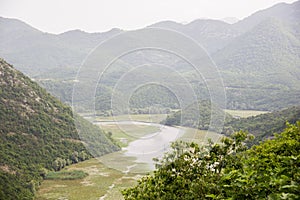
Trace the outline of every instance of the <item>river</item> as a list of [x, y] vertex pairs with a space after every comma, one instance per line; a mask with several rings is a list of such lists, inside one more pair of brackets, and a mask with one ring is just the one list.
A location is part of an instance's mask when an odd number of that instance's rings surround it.
[[155, 168], [155, 164], [152, 158], [161, 158], [164, 154], [166, 152], [170, 149], [170, 144], [177, 139], [183, 134], [183, 130], [178, 128], [174, 127], [165, 126], [160, 124], [132, 121], [118, 121], [114, 122], [96, 122], [95, 124], [99, 125], [103, 125], [116, 124], [121, 126], [124, 125], [139, 125], [154, 126], [159, 128], [159, 131], [139, 138], [129, 143], [127, 147], [123, 148], [122, 155], [126, 157], [136, 157], [136, 163], [144, 163], [148, 164], [150, 169], [152, 170]]

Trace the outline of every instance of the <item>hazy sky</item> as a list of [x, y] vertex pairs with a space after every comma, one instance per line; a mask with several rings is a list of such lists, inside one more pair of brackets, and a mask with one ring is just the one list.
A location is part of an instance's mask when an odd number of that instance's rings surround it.
[[254, 12], [271, 6], [280, 2], [286, 2], [288, 3], [295, 2], [295, 0], [146, 0], [56, 0], [0, 0], [0, 16], [19, 19], [26, 22], [34, 27], [46, 32], [59, 33], [74, 29], [80, 29], [89, 32], [103, 32], [115, 27], [127, 30], [141, 28], [156, 22], [164, 20], [173, 20], [179, 22], [189, 22], [198, 18], [205, 18], [220, 19], [226, 17], [235, 17], [241, 19], [248, 16]]

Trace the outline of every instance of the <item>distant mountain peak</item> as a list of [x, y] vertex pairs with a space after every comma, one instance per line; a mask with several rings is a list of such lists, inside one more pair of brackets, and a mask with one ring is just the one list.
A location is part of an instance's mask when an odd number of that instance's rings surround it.
[[166, 27], [168, 28], [181, 27], [183, 24], [173, 21], [169, 20], [164, 20], [166, 21], [161, 21], [148, 26], [146, 27], [162, 27], [166, 28]]
[[108, 31], [104, 33], [110, 34], [113, 34], [118, 33], [124, 31], [122, 29], [118, 28], [113, 28]]
[[300, 1], [298, 1], [291, 4], [284, 3], [280, 3], [276, 4], [271, 7], [261, 10], [258, 11], [234, 24], [235, 27], [245, 32], [251, 29], [257, 25], [261, 22], [269, 18], [277, 18], [287, 23], [293, 23], [299, 21], [300, 17]]
[[196, 24], [205, 24], [212, 23], [225, 24], [225, 22], [221, 20], [213, 19], [209, 19], [201, 18], [203, 19], [198, 19], [194, 20], [187, 24], [187, 25]]
[[88, 33], [84, 31], [79, 29], [73, 29], [75, 30], [70, 30], [62, 33], [58, 35], [70, 35], [77, 34], [77, 35], [81, 34], [85, 34]]
[[16, 32], [20, 32], [20, 31], [24, 33], [25, 32], [38, 33], [42, 33], [41, 31], [20, 20], [19, 19], [9, 18], [1, 17], [0, 15], [0, 22], [1, 32], [5, 32], [8, 33], [12, 32], [12, 33]]
[[300, 0], [297, 1], [291, 4], [294, 5], [300, 5]]
[[234, 17], [227, 17], [220, 19], [220, 20], [229, 24], [234, 24], [238, 22], [240, 20], [238, 18]]

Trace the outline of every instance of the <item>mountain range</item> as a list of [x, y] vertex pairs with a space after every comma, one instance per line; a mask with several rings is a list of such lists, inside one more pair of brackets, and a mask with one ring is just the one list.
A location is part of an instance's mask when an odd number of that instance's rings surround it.
[[[217, 66], [223, 79], [227, 95], [227, 107], [233, 109], [243, 109], [276, 110], [297, 104], [300, 97], [300, 0], [291, 4], [281, 3], [257, 12], [244, 19], [232, 24], [217, 20], [199, 19], [186, 24], [182, 24], [171, 21], [164, 21], [147, 26], [178, 31], [192, 38], [204, 47]], [[18, 69], [37, 81], [45, 88], [65, 102], [70, 102], [72, 82], [66, 82], [76, 77], [76, 71], [90, 51], [103, 41], [125, 31], [116, 28], [104, 33], [89, 33], [79, 30], [74, 30], [59, 34], [51, 34], [42, 32], [17, 19], [0, 18], [0, 55], [13, 64]], [[184, 72], [184, 66], [179, 60], [173, 65], [182, 66]]]

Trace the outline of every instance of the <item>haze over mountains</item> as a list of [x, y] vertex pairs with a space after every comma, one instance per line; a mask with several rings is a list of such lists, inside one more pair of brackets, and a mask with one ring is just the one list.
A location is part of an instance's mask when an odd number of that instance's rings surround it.
[[[197, 20], [185, 25], [171, 21], [164, 21], [148, 26], [174, 30], [183, 33], [197, 41], [205, 48], [217, 65], [224, 80], [228, 99], [228, 108], [239, 109], [251, 109], [272, 110], [297, 104], [300, 97], [300, 26], [299, 22], [300, 16], [300, 0], [291, 4], [281, 3], [267, 9], [259, 11], [244, 19], [233, 24], [229, 24], [222, 21], [205, 19]], [[31, 77], [35, 78], [51, 92], [66, 102], [70, 102], [70, 93], [66, 88], [70, 89], [71, 85], [63, 81], [74, 78], [76, 71], [84, 59], [93, 48], [102, 41], [124, 31], [116, 29], [103, 33], [88, 33], [78, 30], [73, 30], [57, 35], [44, 33], [16, 19], [0, 18], [0, 54], [17, 68]], [[174, 64], [179, 66], [184, 69], [184, 65], [179, 61]]]

